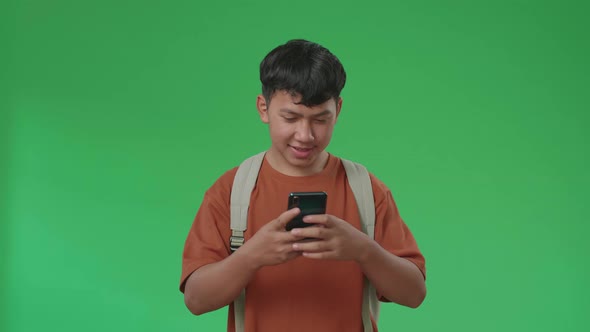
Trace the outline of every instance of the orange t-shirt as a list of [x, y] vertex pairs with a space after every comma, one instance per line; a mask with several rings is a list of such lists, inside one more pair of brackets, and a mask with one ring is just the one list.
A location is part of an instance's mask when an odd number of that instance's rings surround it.
[[[245, 321], [245, 332], [286, 331], [363, 331], [361, 314], [363, 285], [363, 275], [361, 269], [354, 261], [317, 260], [300, 257], [280, 265], [263, 267], [255, 275], [246, 288]], [[246, 241], [266, 223], [276, 218], [286, 210], [290, 192], [323, 191], [328, 195], [326, 213], [345, 220], [360, 230], [360, 219], [355, 198], [347, 182], [346, 174], [340, 159], [331, 154], [325, 168], [318, 174], [301, 177], [287, 176], [273, 169], [265, 160], [262, 164], [258, 180], [252, 192], [248, 217], [248, 227], [245, 233]], [[189, 233], [184, 248], [180, 289], [184, 292], [184, 284], [192, 272], [205, 265], [223, 260], [230, 254], [229, 239], [231, 234], [230, 223], [230, 194], [237, 167], [220, 177], [206, 193]], [[401, 218], [390, 191], [383, 183], [371, 174], [376, 212], [375, 239], [383, 248], [396, 255], [411, 260], [425, 275], [425, 261], [412, 234]], [[234, 331], [233, 303], [229, 306], [228, 331]]]

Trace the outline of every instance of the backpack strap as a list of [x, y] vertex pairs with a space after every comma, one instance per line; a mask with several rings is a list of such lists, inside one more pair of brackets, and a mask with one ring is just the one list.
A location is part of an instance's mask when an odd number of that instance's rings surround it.
[[244, 244], [244, 232], [247, 228], [247, 218], [249, 207], [251, 193], [257, 180], [259, 171], [266, 152], [262, 152], [247, 159], [241, 163], [234, 178], [231, 194], [230, 207], [230, 219], [232, 233], [230, 240], [230, 249], [232, 253]]
[[[232, 233], [230, 240], [230, 250], [233, 252], [240, 248], [244, 243], [244, 233], [247, 228], [247, 219], [251, 194], [258, 177], [259, 171], [264, 158], [265, 152], [262, 152], [247, 159], [241, 163], [234, 178], [231, 194], [230, 211], [230, 222]], [[235, 332], [244, 332], [245, 302], [245, 289], [243, 289], [238, 297], [234, 301]]]
[[[370, 177], [366, 167], [348, 160], [341, 159], [346, 172], [348, 181], [358, 206], [363, 232], [367, 234], [369, 238], [374, 239], [375, 221], [375, 209], [373, 192]], [[364, 332], [372, 332], [373, 328], [371, 320], [371, 314], [377, 323], [378, 319], [380, 306], [375, 288], [365, 276], [363, 291], [362, 316]]]

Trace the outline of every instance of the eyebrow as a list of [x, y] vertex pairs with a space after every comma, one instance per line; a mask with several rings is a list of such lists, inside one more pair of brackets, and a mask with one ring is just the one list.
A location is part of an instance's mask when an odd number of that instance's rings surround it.
[[[289, 109], [280, 109], [280, 112], [301, 117], [304, 115], [302, 114]], [[312, 116], [312, 117], [316, 118], [324, 116], [331, 115], [332, 112], [329, 110], [325, 110], [321, 112]]]

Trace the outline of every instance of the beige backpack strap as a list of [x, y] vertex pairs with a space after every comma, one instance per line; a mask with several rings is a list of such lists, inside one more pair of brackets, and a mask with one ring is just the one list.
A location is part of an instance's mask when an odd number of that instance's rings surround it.
[[247, 218], [249, 207], [251, 193], [257, 180], [259, 171], [266, 152], [262, 152], [247, 159], [241, 163], [235, 175], [232, 187], [230, 205], [230, 219], [232, 233], [230, 240], [230, 248], [232, 252], [238, 249], [244, 242], [244, 232], [247, 227]]
[[[247, 219], [251, 194], [257, 180], [259, 171], [264, 158], [265, 152], [262, 152], [247, 159], [241, 163], [234, 178], [231, 194], [230, 209], [231, 214], [230, 219], [232, 234], [230, 238], [230, 248], [231, 252], [238, 250], [244, 243], [244, 233], [247, 228]], [[243, 289], [238, 297], [234, 302], [235, 332], [244, 332], [245, 300], [245, 289]]]
[[[361, 224], [363, 231], [372, 239], [374, 239], [375, 219], [375, 209], [373, 192], [370, 178], [367, 169], [362, 165], [343, 159], [342, 162], [346, 172], [349, 184], [356, 200], [361, 220]], [[378, 320], [380, 306], [374, 286], [373, 286], [365, 276], [363, 291], [362, 317], [364, 329], [364, 332], [373, 332], [373, 328], [371, 320], [372, 315], [376, 323]]]

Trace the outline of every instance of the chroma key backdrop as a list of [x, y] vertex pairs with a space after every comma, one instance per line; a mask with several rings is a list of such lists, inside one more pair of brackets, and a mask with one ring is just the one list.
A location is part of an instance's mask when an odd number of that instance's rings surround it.
[[391, 188], [401, 214], [413, 232], [427, 260], [427, 298], [418, 310], [384, 303], [379, 323], [380, 331], [587, 331], [590, 324], [589, 247], [590, 169], [590, 7], [587, 1], [283, 1], [75, 1], [5, 0], [0, 7], [0, 332], [32, 331], [225, 331], [228, 308], [195, 317], [186, 309], [178, 287], [184, 241], [205, 192], [219, 176], [249, 156], [269, 148], [268, 128], [258, 119], [254, 101], [260, 90], [257, 67], [267, 51], [291, 39], [304, 38], [323, 44], [340, 58], [349, 76], [342, 94], [344, 104], [328, 152], [362, 163]]

